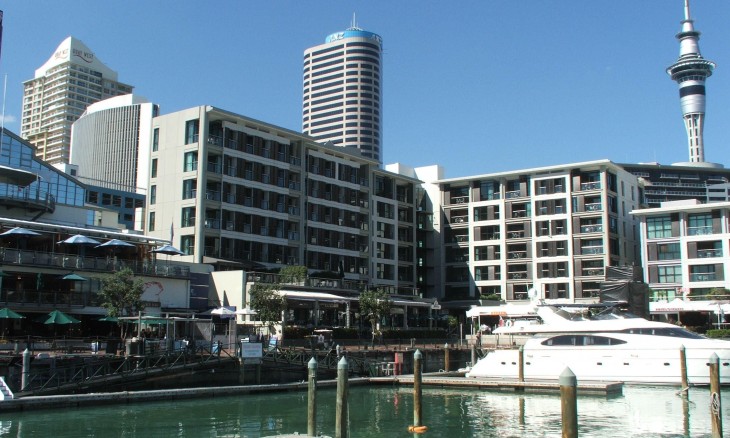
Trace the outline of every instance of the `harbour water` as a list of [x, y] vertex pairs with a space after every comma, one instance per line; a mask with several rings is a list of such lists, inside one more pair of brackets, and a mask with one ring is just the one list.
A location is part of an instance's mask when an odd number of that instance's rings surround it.
[[[298, 432], [306, 437], [307, 425], [307, 392], [280, 393], [105, 406], [89, 408], [19, 412], [0, 414], [0, 436], [24, 437], [39, 436], [71, 437], [265, 437]], [[424, 436], [439, 437], [561, 437], [561, 410], [559, 394], [517, 394], [513, 392], [438, 389], [425, 387], [423, 391], [423, 423], [430, 428]], [[709, 388], [691, 388], [687, 399], [677, 395], [678, 387], [659, 387], [625, 386], [623, 395], [611, 397], [578, 396], [579, 437], [709, 437], [711, 433], [710, 400]], [[353, 387], [349, 389], [349, 432], [351, 438], [412, 436], [406, 430], [413, 421], [413, 400], [411, 387]], [[317, 414], [317, 433], [329, 436], [335, 436], [335, 389], [326, 389], [318, 392]], [[724, 431], [730, 431], [730, 388], [722, 388], [722, 412]]]

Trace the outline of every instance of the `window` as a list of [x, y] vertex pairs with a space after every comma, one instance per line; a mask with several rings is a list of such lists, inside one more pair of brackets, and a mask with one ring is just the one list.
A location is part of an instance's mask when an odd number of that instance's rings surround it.
[[159, 128], [155, 128], [153, 131], [152, 151], [154, 152], [158, 151], [159, 145]]
[[691, 236], [694, 235], [705, 235], [712, 234], [713, 231], [712, 226], [712, 214], [708, 213], [702, 213], [700, 214], [690, 214], [688, 217], [688, 225], [687, 234]]
[[152, 185], [150, 188], [150, 205], [154, 205], [156, 202], [156, 185]]
[[681, 266], [679, 265], [674, 265], [670, 266], [658, 266], [658, 283], [682, 283]]
[[186, 227], [195, 226], [195, 207], [186, 207], [182, 209], [181, 220], [181, 226]]
[[196, 171], [198, 163], [197, 154], [196, 150], [191, 152], [186, 152], [184, 155], [184, 167], [183, 171], [186, 172]]
[[196, 120], [191, 120], [186, 122], [185, 129], [185, 144], [189, 144], [198, 142], [199, 128], [199, 119], [194, 119]]
[[181, 251], [185, 253], [187, 255], [193, 255], [194, 253], [194, 236], [192, 235], [183, 235], [185, 236], [181, 236], [181, 241], [180, 239], [181, 247]]
[[148, 231], [154, 231], [155, 229], [155, 212], [150, 212], [149, 215], [148, 227]]
[[151, 166], [151, 178], [156, 178], [157, 176], [157, 159], [155, 158], [156, 159], [152, 159]]
[[196, 197], [196, 179], [183, 180], [183, 192], [182, 199], [191, 199]]
[[647, 226], [647, 238], [661, 238], [672, 237], [672, 222], [670, 216], [662, 216], [660, 217], [647, 218], [646, 222]]
[[669, 244], [663, 244], [657, 245], [657, 260], [676, 260], [680, 259], [680, 247], [679, 243], [671, 243]]

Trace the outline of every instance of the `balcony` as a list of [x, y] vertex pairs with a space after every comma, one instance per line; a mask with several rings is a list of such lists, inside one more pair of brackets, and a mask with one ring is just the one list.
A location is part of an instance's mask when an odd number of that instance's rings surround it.
[[603, 230], [602, 224], [594, 224], [590, 225], [581, 225], [580, 230], [581, 233], [591, 233], [602, 232]]
[[524, 218], [528, 217], [527, 211], [525, 210], [516, 210], [512, 212], [512, 217], [515, 218]]
[[714, 273], [690, 273], [690, 281], [693, 282], [703, 282], [714, 281], [718, 280], [716, 274]]
[[585, 276], [603, 276], [604, 274], [604, 268], [586, 268], [582, 270], [582, 275]]
[[469, 199], [469, 197], [467, 196], [459, 196], [457, 197], [452, 197], [451, 200], [451, 204], [464, 204], [468, 203]]
[[511, 251], [513, 252], [508, 252], [508, 257], [511, 259], [522, 259], [527, 257], [527, 251]]
[[604, 252], [603, 246], [588, 246], [584, 247], [581, 247], [581, 254], [584, 255], [588, 255], [603, 254]]
[[580, 184], [580, 190], [583, 191], [593, 190], [597, 190], [601, 189], [601, 183], [599, 182], [586, 182]]
[[722, 249], [698, 249], [697, 252], [697, 258], [711, 258], [722, 257], [723, 253]]
[[585, 210], [586, 212], [597, 211], [601, 211], [602, 209], [602, 205], [599, 201], [598, 203], [593, 203], [585, 204]]
[[526, 279], [527, 277], [527, 273], [525, 272], [513, 272], [508, 274], [508, 278], [511, 279], [517, 280], [522, 279]]
[[687, 235], [691, 236], [704, 235], [709, 235], [713, 234], [712, 226], [706, 226], [701, 226], [687, 227]]
[[517, 198], [521, 196], [521, 194], [520, 190], [516, 190], [514, 191], [508, 191], [505, 193], [505, 197], [506, 199]]
[[507, 232], [507, 238], [509, 239], [524, 238], [525, 236], [525, 232], [523, 231], [511, 231]]
[[455, 242], [460, 243], [466, 243], [470, 240], [469, 239], [468, 235], [455, 235], [454, 238]]
[[451, 218], [451, 223], [454, 224], [467, 224], [468, 222], [468, 216], [456, 216]]

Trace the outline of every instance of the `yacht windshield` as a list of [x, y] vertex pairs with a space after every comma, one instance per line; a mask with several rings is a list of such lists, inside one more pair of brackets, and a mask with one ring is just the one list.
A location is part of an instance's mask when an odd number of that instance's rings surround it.
[[701, 339], [705, 338], [702, 336], [679, 327], [670, 327], [666, 328], [633, 328], [625, 329], [620, 332], [624, 333], [637, 334], [659, 336], [694, 339]]

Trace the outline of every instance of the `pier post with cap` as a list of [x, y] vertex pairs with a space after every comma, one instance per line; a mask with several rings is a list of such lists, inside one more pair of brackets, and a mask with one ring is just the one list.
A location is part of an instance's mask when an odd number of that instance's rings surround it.
[[722, 418], [721, 395], [719, 365], [719, 356], [714, 352], [709, 359], [710, 375], [710, 389], [711, 393], [710, 402], [710, 411], [712, 419], [712, 438], [721, 438], [723, 435]]
[[559, 379], [561, 399], [562, 427], [562, 438], [577, 438], [578, 434], [577, 413], [577, 380], [575, 375], [570, 368], [566, 367]]
[[318, 364], [315, 358], [313, 356], [308, 363], [308, 399], [307, 432], [307, 436], [316, 436], [316, 400], [317, 370]]
[[348, 381], [348, 362], [345, 356], [343, 356], [338, 363], [337, 370], [337, 384], [336, 407], [336, 425], [335, 438], [347, 438], [348, 436]]

